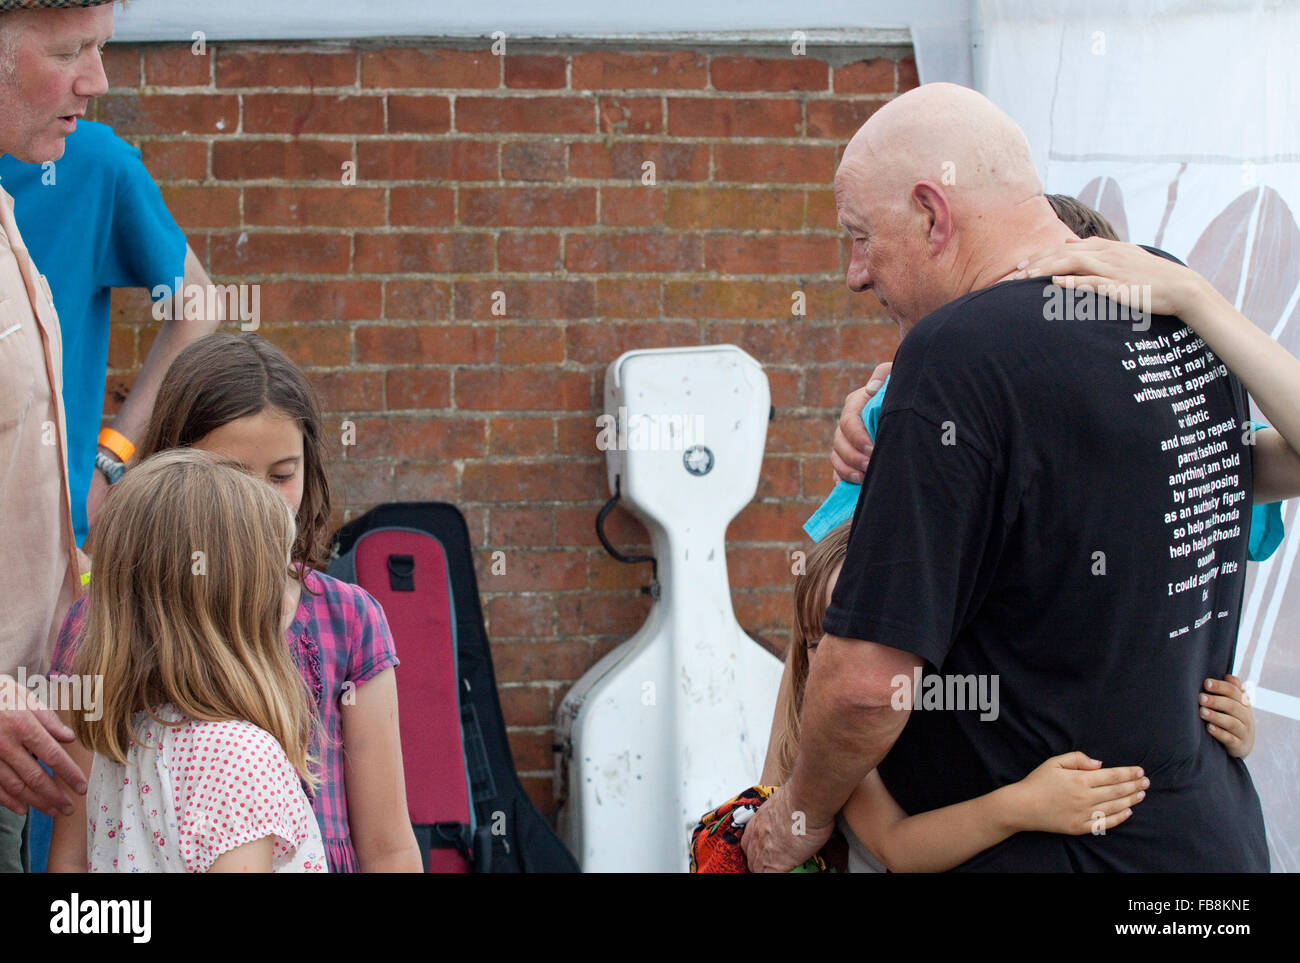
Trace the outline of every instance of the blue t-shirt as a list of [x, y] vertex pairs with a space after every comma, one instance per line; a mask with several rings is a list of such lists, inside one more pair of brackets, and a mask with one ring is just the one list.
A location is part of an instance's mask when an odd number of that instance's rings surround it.
[[[804, 530], [814, 542], [819, 542], [834, 529], [851, 520], [861, 491], [861, 485], [840, 480], [825, 501], [804, 525]], [[1267, 560], [1281, 543], [1285, 533], [1280, 502], [1263, 505], [1256, 504], [1252, 508], [1248, 550], [1248, 556], [1251, 561], [1260, 562]], [[874, 440], [889, 381], [888, 376], [882, 387], [869, 401], [861, 414], [867, 431]], [[1251, 422], [1258, 429], [1268, 427], [1260, 423]]]
[[65, 155], [52, 165], [26, 164], [8, 155], [0, 156], [0, 182], [14, 200], [16, 221], [35, 264], [48, 279], [61, 326], [63, 347], [63, 397], [66, 413], [71, 507], [77, 542], [81, 545], [87, 534], [85, 503], [93, 472], [104, 401], [109, 334], [111, 289], [166, 285], [169, 291], [184, 274], [187, 240], [167, 208], [138, 151], [103, 124], [79, 120], [76, 130], [65, 139]]

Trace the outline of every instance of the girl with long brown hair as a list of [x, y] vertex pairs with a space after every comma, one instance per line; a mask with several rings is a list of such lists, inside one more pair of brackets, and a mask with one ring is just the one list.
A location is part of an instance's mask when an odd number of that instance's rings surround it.
[[[282, 640], [308, 689], [321, 721], [312, 749], [319, 762], [319, 785], [311, 798], [332, 872], [422, 872], [423, 865], [407, 811], [394, 670], [398, 662], [387, 620], [378, 602], [364, 590], [314, 569], [323, 561], [331, 522], [331, 494], [325, 467], [325, 428], [315, 395], [303, 372], [279, 349], [256, 334], [215, 334], [194, 341], [176, 357], [163, 381], [137, 458], [176, 448], [201, 448], [238, 464], [279, 494], [297, 518], [290, 571], [279, 577], [280, 589], [289, 591], [292, 617]], [[79, 599], [68, 615], [53, 659], [55, 668], [66, 672], [84, 620], [84, 604]], [[98, 534], [91, 531], [92, 557], [99, 558]]]

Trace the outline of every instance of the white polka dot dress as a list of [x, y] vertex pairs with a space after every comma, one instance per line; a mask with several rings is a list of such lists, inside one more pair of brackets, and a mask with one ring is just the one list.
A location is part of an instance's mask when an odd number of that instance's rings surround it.
[[[207, 722], [188, 720], [177, 726], [162, 726], [141, 712], [133, 720], [137, 736], [128, 749], [126, 766], [95, 754], [86, 798], [88, 830], [88, 870], [92, 872], [206, 872], [217, 857], [244, 844], [268, 837], [274, 837], [273, 870], [278, 873], [326, 872], [326, 861], [318, 825], [297, 774], [278, 742], [269, 733], [245, 721]], [[169, 705], [156, 712], [161, 719], [179, 722], [187, 718]]]

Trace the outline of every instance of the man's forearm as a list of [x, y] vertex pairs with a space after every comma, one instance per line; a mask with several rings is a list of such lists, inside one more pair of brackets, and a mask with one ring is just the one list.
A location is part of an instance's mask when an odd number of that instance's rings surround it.
[[[218, 309], [213, 317], [189, 318], [175, 318], [164, 322], [151, 347], [143, 366], [113, 423], [113, 428], [137, 444], [140, 441], [148, 424], [157, 393], [172, 361], [190, 343], [217, 330], [223, 318], [218, 298], [214, 306]], [[193, 251], [187, 249], [184, 284], [187, 291], [192, 286], [199, 286], [206, 290], [211, 281]]]
[[[907, 721], [908, 712], [892, 707], [888, 690], [878, 683], [871, 684], [836, 655], [850, 654], [842, 648], [838, 652], [824, 641], [811, 673], [803, 705], [799, 755], [788, 786], [794, 810], [804, 811], [809, 825], [820, 826], [831, 820], [863, 778], [883, 759]], [[871, 643], [840, 642], [841, 646], [867, 645]]]

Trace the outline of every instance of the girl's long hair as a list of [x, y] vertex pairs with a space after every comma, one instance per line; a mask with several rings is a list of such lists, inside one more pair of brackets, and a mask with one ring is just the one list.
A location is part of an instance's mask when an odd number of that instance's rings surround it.
[[297, 534], [293, 552], [297, 577], [301, 582], [307, 568], [325, 563], [325, 542], [331, 527], [331, 498], [325, 469], [322, 419], [315, 393], [301, 370], [278, 348], [256, 334], [217, 333], [193, 341], [173, 360], [159, 389], [152, 416], [136, 455], [141, 461], [163, 450], [192, 446], [209, 433], [233, 421], [274, 408], [296, 421], [304, 438], [303, 495], [297, 515]]
[[98, 520], [94, 574], [90, 582], [86, 624], [76, 657], [76, 673], [103, 678], [103, 713], [97, 722], [76, 714], [72, 725], [80, 742], [121, 764], [133, 737], [132, 716], [141, 710], [160, 723], [156, 710], [168, 702], [193, 719], [208, 721], [246, 720], [275, 736], [305, 783], [316, 786], [309, 746], [317, 723], [313, 704], [283, 639], [284, 595], [295, 525], [287, 504], [269, 485], [199, 450], [179, 449], [156, 454], [131, 469], [110, 491]]
[[790, 684], [776, 710], [783, 718], [785, 723], [777, 747], [777, 760], [781, 784], [788, 780], [798, 754], [801, 732], [800, 716], [809, 669], [808, 646], [817, 643], [823, 635], [822, 624], [827, 608], [827, 597], [831, 576], [846, 557], [850, 525], [845, 523], [826, 535], [807, 555], [804, 572], [795, 583], [791, 642], [787, 657], [790, 668]]

